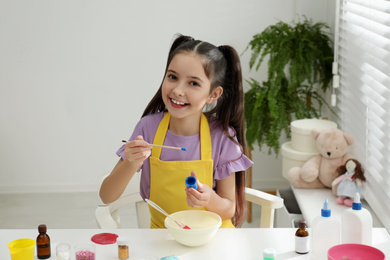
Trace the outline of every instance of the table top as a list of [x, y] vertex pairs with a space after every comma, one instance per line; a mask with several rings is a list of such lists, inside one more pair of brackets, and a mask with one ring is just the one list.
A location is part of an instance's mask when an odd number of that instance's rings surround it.
[[[321, 214], [321, 210], [323, 207], [323, 203], [327, 197], [329, 204], [329, 208], [331, 209], [332, 215], [340, 221], [341, 221], [341, 215], [348, 207], [341, 205], [337, 204], [336, 199], [337, 197], [333, 194], [331, 189], [327, 188], [319, 189], [300, 189], [291, 187], [298, 204], [302, 213], [302, 214], [308, 225], [310, 227], [314, 218]], [[362, 207], [370, 211], [373, 219], [373, 227], [383, 227], [383, 225], [377, 216], [373, 211], [366, 201], [362, 198]]]
[[[280, 260], [285, 259], [309, 259], [309, 254], [301, 255], [295, 253], [295, 235], [296, 229], [292, 228], [276, 228], [272, 229], [262, 228], [242, 228], [240, 229], [220, 229], [212, 240], [207, 244], [203, 246], [193, 248], [184, 246], [175, 241], [166, 229], [113, 229], [109, 230], [103, 229], [48, 229], [48, 234], [51, 240], [52, 259], [56, 259], [55, 252], [55, 246], [61, 242], [68, 242], [72, 248], [72, 259], [75, 259], [74, 252], [74, 247], [76, 244], [91, 243], [91, 237], [96, 234], [103, 233], [114, 233], [120, 236], [126, 236], [130, 238], [129, 251], [130, 256], [141, 255], [154, 255], [159, 259], [163, 257], [175, 255], [181, 260], [192, 259], [243, 259], [247, 260], [254, 259], [262, 259], [262, 253], [265, 248], [274, 248], [277, 253], [276, 259]], [[20, 238], [27, 238], [36, 239], [38, 232], [36, 229], [0, 229], [0, 260], [6, 260], [10, 259], [8, 244], [12, 240]], [[385, 228], [373, 228], [373, 246], [381, 250], [390, 260], [390, 238], [389, 234]], [[118, 247], [115, 243], [110, 245], [96, 245], [96, 260], [118, 260]]]

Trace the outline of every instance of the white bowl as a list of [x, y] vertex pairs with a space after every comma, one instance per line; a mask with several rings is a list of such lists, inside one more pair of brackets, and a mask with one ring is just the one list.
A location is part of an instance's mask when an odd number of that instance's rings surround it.
[[215, 235], [222, 223], [221, 217], [217, 214], [209, 211], [203, 210], [188, 210], [184, 211], [180, 211], [169, 215], [176, 220], [190, 227], [190, 229], [181, 229], [174, 221], [167, 217], [164, 224], [176, 241], [184, 245], [191, 247], [195, 247], [203, 245], [209, 242]]

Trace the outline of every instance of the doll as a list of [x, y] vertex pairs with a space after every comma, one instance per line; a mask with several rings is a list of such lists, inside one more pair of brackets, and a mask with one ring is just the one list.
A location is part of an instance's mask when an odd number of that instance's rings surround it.
[[341, 205], [345, 205], [351, 207], [353, 202], [354, 195], [355, 195], [357, 191], [362, 199], [362, 185], [366, 180], [364, 174], [364, 170], [362, 167], [360, 162], [355, 159], [348, 159], [345, 164], [340, 166], [336, 169], [338, 176], [332, 183], [332, 186], [339, 184], [337, 188], [337, 203]]

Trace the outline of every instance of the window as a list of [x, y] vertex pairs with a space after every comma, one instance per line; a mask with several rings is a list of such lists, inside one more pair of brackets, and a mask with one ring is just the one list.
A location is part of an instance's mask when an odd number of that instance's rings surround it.
[[364, 166], [367, 180], [363, 195], [389, 232], [390, 230], [390, 104], [390, 1], [380, 0], [338, 0], [336, 12], [335, 59], [338, 65], [339, 87], [335, 89], [337, 96], [336, 110], [339, 116], [338, 123], [342, 130], [354, 136], [355, 142], [353, 154]]

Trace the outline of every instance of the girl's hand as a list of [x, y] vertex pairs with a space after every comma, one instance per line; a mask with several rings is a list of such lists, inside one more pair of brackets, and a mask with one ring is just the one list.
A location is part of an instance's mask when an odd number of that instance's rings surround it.
[[195, 177], [197, 181], [197, 185], [198, 189], [196, 190], [192, 188], [187, 188], [185, 189], [187, 196], [186, 200], [188, 205], [189, 206], [193, 208], [199, 208], [206, 207], [208, 204], [211, 197], [214, 192], [208, 185], [200, 183], [195, 172], [196, 171], [191, 171], [191, 176]]
[[126, 160], [138, 168], [141, 167], [145, 159], [146, 159], [150, 156], [151, 152], [151, 148], [149, 144], [150, 143], [145, 142], [142, 136], [138, 136], [135, 140], [128, 142], [125, 144], [124, 155], [126, 156]]

